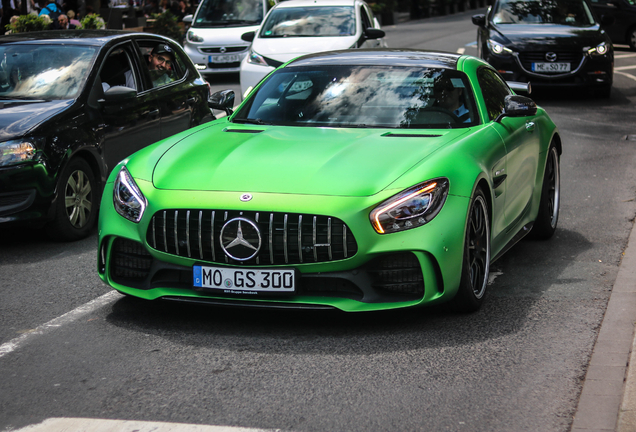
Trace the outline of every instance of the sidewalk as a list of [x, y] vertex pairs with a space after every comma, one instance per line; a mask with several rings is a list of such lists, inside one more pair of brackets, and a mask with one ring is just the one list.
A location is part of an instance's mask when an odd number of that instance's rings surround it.
[[636, 320], [636, 229], [633, 228], [619, 270], [592, 355], [572, 427], [571, 432], [636, 432], [636, 341], [634, 337], [634, 324]]

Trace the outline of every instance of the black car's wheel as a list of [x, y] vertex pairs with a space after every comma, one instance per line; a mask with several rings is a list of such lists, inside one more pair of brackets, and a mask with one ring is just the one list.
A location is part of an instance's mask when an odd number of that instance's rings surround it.
[[631, 50], [636, 50], [636, 26], [632, 26], [628, 31], [628, 37], [627, 39]]
[[76, 158], [68, 163], [59, 180], [58, 187], [58, 194], [55, 206], [55, 217], [47, 226], [47, 232], [53, 239], [68, 241], [76, 240], [86, 237], [94, 225], [97, 217], [98, 197], [97, 184], [93, 173], [87, 162], [82, 159]]
[[536, 239], [543, 240], [551, 238], [556, 230], [558, 221], [560, 204], [560, 165], [558, 152], [555, 146], [551, 144], [548, 153], [542, 188], [539, 211], [531, 232], [531, 237]]
[[453, 309], [460, 312], [472, 312], [479, 309], [485, 296], [489, 276], [491, 245], [489, 215], [489, 208], [484, 194], [479, 188], [473, 197], [468, 216], [462, 269], [460, 285], [456, 295], [451, 302]]

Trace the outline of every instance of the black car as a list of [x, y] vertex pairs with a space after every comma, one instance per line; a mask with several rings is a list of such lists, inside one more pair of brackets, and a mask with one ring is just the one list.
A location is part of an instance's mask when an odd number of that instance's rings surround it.
[[[181, 131], [215, 119], [208, 104], [209, 88], [180, 46], [171, 40], [157, 35], [116, 31], [85, 31], [54, 31], [25, 33], [0, 37], [0, 229], [22, 223], [34, 227], [43, 225], [54, 238], [69, 240], [85, 237], [95, 224], [102, 189], [108, 175], [117, 163], [139, 149]], [[162, 65], [160, 69], [152, 70], [152, 61]]]
[[636, 50], [636, 0], [590, 0], [592, 7], [598, 16], [604, 19], [611, 18], [613, 23], [603, 26], [613, 43], [624, 43], [628, 44], [632, 50]]
[[479, 56], [489, 62], [508, 81], [531, 82], [533, 87], [586, 87], [603, 97], [610, 97], [613, 78], [613, 49], [610, 39], [601, 26], [586, 0], [496, 0], [486, 15], [480, 14], [472, 17], [473, 23], [478, 26], [477, 41]]

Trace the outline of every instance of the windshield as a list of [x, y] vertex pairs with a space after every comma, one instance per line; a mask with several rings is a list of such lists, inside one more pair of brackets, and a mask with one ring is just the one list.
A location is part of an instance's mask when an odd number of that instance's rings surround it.
[[263, 0], [204, 0], [199, 8], [193, 23], [193, 27], [220, 27], [244, 25], [259, 25], [264, 17]]
[[72, 99], [78, 96], [88, 75], [88, 70], [96, 53], [96, 47], [77, 46], [18, 44], [2, 44], [0, 48], [0, 98], [39, 99], [45, 100], [58, 99]]
[[356, 27], [355, 16], [353, 7], [345, 6], [338, 6], [328, 7], [309, 7], [277, 8], [272, 11], [263, 25], [260, 34], [260, 38], [291, 37], [326, 37], [349, 36], [355, 35]]
[[584, 1], [578, 0], [532, 0], [528, 1], [518, 0], [503, 0], [498, 3], [496, 8], [493, 13], [493, 22], [496, 24], [558, 24], [583, 27], [595, 25], [595, 21], [591, 12]]
[[473, 95], [467, 78], [463, 73], [453, 70], [412, 67], [380, 66], [324, 66], [319, 68], [313, 67], [296, 67], [280, 69], [273, 73], [251, 96], [231, 120], [237, 123], [248, 123], [299, 126], [406, 128], [460, 128], [478, 124]]

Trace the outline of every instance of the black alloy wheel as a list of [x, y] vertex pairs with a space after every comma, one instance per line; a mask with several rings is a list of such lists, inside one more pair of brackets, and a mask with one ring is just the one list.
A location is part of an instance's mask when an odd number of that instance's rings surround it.
[[546, 240], [552, 237], [556, 230], [558, 222], [560, 206], [560, 165], [558, 152], [555, 146], [551, 145], [548, 151], [544, 176], [540, 205], [538, 214], [531, 232], [531, 237], [540, 240]]
[[461, 280], [457, 293], [450, 304], [457, 312], [474, 312], [480, 308], [486, 293], [489, 276], [491, 253], [491, 247], [489, 209], [483, 190], [478, 189], [473, 198], [468, 215]]

